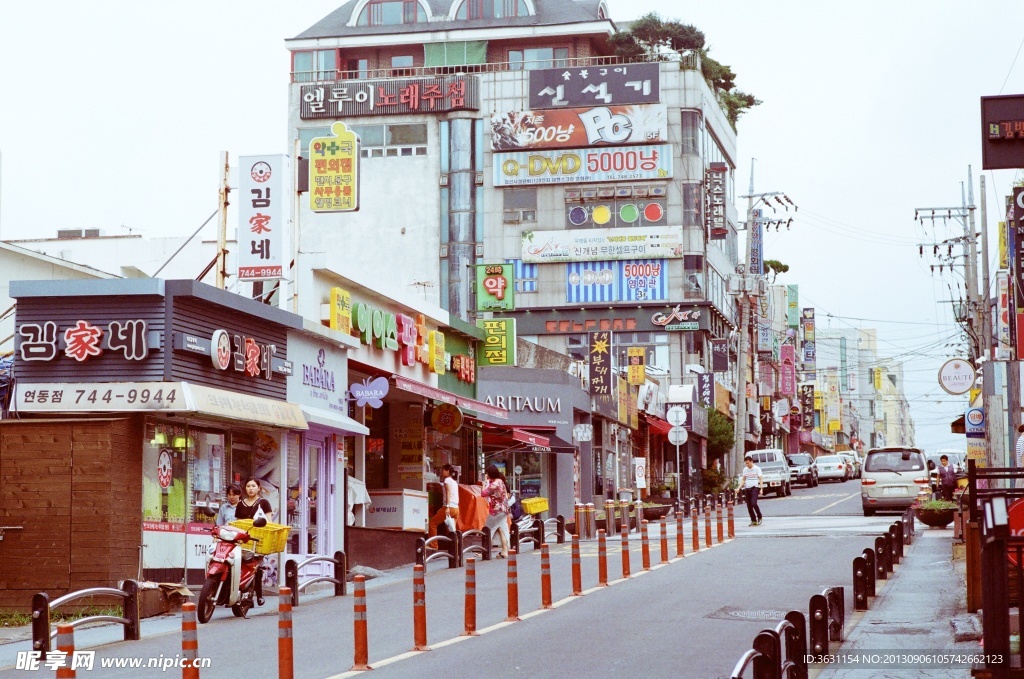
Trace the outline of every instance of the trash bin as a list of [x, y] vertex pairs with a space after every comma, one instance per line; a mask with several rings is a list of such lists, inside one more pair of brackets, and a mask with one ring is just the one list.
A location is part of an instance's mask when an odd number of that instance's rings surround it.
[[633, 499], [633, 491], [630, 489], [620, 489], [618, 493], [620, 502], [625, 502], [632, 503]]

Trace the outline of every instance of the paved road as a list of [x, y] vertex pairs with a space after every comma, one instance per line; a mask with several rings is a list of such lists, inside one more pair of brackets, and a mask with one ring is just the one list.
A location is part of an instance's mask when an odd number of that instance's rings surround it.
[[[464, 570], [431, 569], [427, 579], [428, 641], [436, 650], [402, 657], [412, 647], [411, 584], [408, 580], [379, 585], [368, 592], [370, 659], [376, 677], [469, 676], [484, 672], [495, 677], [538, 677], [570, 674], [589, 677], [620, 676], [625, 672], [686, 677], [725, 677], [755, 634], [790, 609], [806, 611], [809, 597], [828, 586], [849, 586], [851, 561], [893, 520], [893, 516], [862, 517], [855, 484], [845, 483], [796, 490], [792, 497], [765, 499], [761, 505], [766, 519], [761, 527], [746, 527], [744, 507], [737, 508], [737, 539], [691, 555], [689, 521], [685, 522], [686, 558], [575, 599], [571, 597], [569, 545], [551, 547], [554, 601], [567, 600], [553, 610], [531, 615], [540, 605], [538, 553], [529, 551], [520, 556], [519, 574], [521, 622], [500, 626], [506, 615], [505, 561], [481, 562], [478, 571], [478, 628], [499, 627], [480, 636], [459, 641], [463, 626]], [[303, 604], [294, 614], [296, 678], [321, 679], [346, 672], [352, 665], [352, 598], [324, 599]], [[246, 668], [259, 668], [259, 676], [273, 676], [276, 665], [277, 615], [262, 615], [239, 621], [223, 610], [199, 631], [200, 655], [211, 658], [211, 667], [202, 672], [203, 678], [235, 677]], [[181, 651], [177, 618], [149, 622], [141, 642], [109, 644], [97, 647], [97, 663], [110, 658], [175, 656]], [[597, 585], [596, 543], [583, 545], [583, 587]], [[159, 670], [109, 669], [80, 672], [78, 676], [133, 677], [162, 675]], [[609, 543], [609, 574], [614, 579], [622, 574], [618, 537]], [[27, 649], [27, 644], [0, 646], [0, 668], [12, 664], [14, 651]], [[641, 572], [639, 540], [634, 534], [631, 549], [631, 572]], [[25, 672], [0, 669], [0, 679], [33, 676]], [[659, 548], [652, 535], [653, 562], [659, 561]]]

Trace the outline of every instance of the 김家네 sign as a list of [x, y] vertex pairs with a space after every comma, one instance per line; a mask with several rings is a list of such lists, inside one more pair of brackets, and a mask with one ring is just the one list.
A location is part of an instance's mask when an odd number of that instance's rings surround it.
[[290, 192], [285, 189], [285, 181], [290, 178], [288, 156], [280, 155], [244, 156], [239, 158], [239, 181], [238, 270], [238, 279], [246, 281], [277, 280], [283, 277], [284, 259], [287, 248], [287, 229], [290, 212]]
[[599, 106], [587, 109], [577, 108], [540, 111], [517, 111], [491, 115], [491, 150], [496, 151], [507, 151], [524, 149], [565, 148], [626, 144], [664, 143], [668, 141], [666, 106], [660, 104], [629, 106]]
[[667, 179], [673, 176], [672, 146], [665, 143], [646, 146], [625, 146], [587, 149], [497, 153], [493, 155], [492, 179], [495, 187], [534, 185]]

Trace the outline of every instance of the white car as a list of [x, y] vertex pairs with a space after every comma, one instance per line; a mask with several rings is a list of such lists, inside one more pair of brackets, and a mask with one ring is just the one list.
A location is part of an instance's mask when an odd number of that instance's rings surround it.
[[919, 497], [927, 498], [930, 492], [930, 482], [925, 457], [919, 449], [906, 447], [887, 447], [868, 451], [865, 460], [861, 483], [862, 508], [865, 516], [873, 516], [877, 510], [899, 510], [906, 509]]
[[823, 455], [816, 458], [819, 483], [828, 480], [844, 482], [849, 478], [850, 472], [847, 470], [848, 464], [843, 458], [838, 455]]

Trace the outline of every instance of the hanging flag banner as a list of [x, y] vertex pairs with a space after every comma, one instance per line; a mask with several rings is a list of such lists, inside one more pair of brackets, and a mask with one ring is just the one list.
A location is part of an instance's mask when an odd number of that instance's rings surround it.
[[588, 350], [590, 394], [597, 396], [613, 396], [613, 375], [611, 371], [611, 333], [607, 331], [588, 333]]
[[599, 106], [591, 108], [571, 108], [535, 111], [516, 111], [491, 115], [491, 151], [551, 148], [573, 148], [605, 145], [663, 143], [668, 141], [667, 110], [664, 104], [627, 106]]
[[1002, 361], [1011, 360], [1012, 352], [1012, 346], [1010, 322], [1010, 301], [1009, 276], [1006, 271], [998, 271], [996, 275], [996, 292], [997, 308], [996, 331], [996, 354], [995, 359]]
[[763, 265], [763, 233], [762, 210], [757, 209], [752, 211], [752, 222], [748, 225], [749, 231], [749, 260], [750, 264], [748, 273], [760, 275], [764, 274]]
[[476, 266], [477, 280], [477, 311], [511, 311], [515, 310], [514, 295], [514, 273], [512, 264], [482, 264]]
[[331, 129], [333, 136], [317, 137], [310, 140], [308, 152], [309, 162], [309, 191], [310, 207], [313, 212], [336, 212], [359, 211], [359, 182], [360, 142], [359, 137], [342, 122], [338, 121], [332, 124]]
[[644, 347], [627, 347], [627, 353], [628, 367], [627, 371], [628, 375], [628, 383], [631, 385], [643, 385], [646, 381], [645, 361], [646, 355], [646, 351]]
[[291, 213], [290, 192], [284, 188], [286, 180], [290, 179], [290, 165], [288, 157], [283, 155], [266, 155], [262, 156], [240, 156], [239, 161], [239, 223], [237, 236], [238, 248], [238, 280], [243, 281], [277, 280], [284, 277], [284, 268], [288, 239], [288, 223]]

